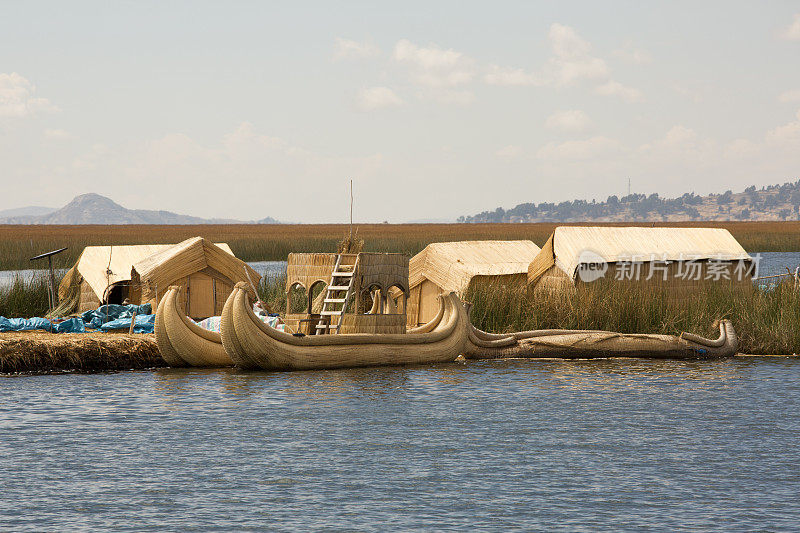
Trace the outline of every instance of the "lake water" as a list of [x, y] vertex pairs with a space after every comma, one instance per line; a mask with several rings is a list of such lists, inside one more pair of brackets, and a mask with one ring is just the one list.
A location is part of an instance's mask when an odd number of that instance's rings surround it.
[[[287, 263], [286, 261], [260, 261], [247, 263], [262, 276], [271, 277], [276, 277], [281, 275], [285, 272]], [[10, 286], [16, 277], [21, 277], [29, 279], [34, 276], [45, 275], [46, 271], [42, 270], [28, 269], [30, 270], [22, 270], [0, 271], [0, 288], [6, 286]], [[57, 280], [61, 278], [66, 271], [57, 271]]]
[[476, 530], [797, 531], [800, 527], [800, 360], [785, 358], [740, 358], [713, 362], [621, 360], [569, 361], [490, 361], [422, 367], [283, 373], [183, 370], [0, 377], [0, 522], [4, 531], [87, 530], [97, 531]]
[[[771, 275], [785, 273], [787, 266], [793, 272], [800, 264], [800, 252], [762, 252], [759, 264], [759, 276]], [[287, 261], [260, 261], [247, 263], [263, 276], [270, 277], [277, 277], [285, 273]], [[45, 271], [37, 270], [18, 270], [16, 271], [0, 271], [0, 287], [9, 286], [17, 276], [22, 276], [28, 278], [34, 275], [43, 273]]]

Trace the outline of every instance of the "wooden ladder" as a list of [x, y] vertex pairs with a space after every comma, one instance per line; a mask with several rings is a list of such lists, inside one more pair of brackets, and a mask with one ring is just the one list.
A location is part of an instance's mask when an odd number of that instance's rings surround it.
[[[358, 263], [358, 254], [338, 254], [335, 266], [331, 275], [330, 281], [327, 287], [321, 313], [322, 318], [316, 327], [316, 335], [334, 332], [339, 334], [345, 312], [352, 292]], [[332, 323], [335, 316], [336, 324]]]

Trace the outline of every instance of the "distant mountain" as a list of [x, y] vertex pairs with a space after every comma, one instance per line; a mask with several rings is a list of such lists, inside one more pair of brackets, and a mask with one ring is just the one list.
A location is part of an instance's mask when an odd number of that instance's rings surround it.
[[507, 210], [499, 207], [492, 211], [487, 211], [471, 216], [460, 216], [457, 222], [476, 223], [513, 222], [638, 222], [661, 221], [713, 221], [754, 220], [763, 221], [800, 220], [800, 180], [780, 185], [770, 185], [757, 190], [755, 186], [748, 187], [743, 192], [735, 193], [729, 190], [721, 194], [702, 196], [688, 193], [676, 198], [662, 198], [657, 195], [631, 194], [623, 197], [611, 196], [604, 202], [579, 200], [556, 203], [524, 203]]
[[4, 210], [0, 210], [0, 219], [14, 217], [37, 216], [47, 215], [54, 212], [58, 209], [56, 208], [37, 206], [29, 206], [25, 207]]
[[[53, 224], [72, 225], [89, 224], [112, 225], [143, 224], [170, 224], [181, 225], [204, 224], [220, 224], [253, 223], [227, 219], [207, 219], [174, 213], [169, 211], [143, 210], [133, 210], [125, 208], [108, 198], [97, 194], [85, 194], [76, 197], [63, 208], [40, 214], [16, 215], [0, 217], [0, 224]], [[279, 223], [273, 219], [267, 217], [258, 223]], [[33, 208], [20, 208], [24, 210]]]

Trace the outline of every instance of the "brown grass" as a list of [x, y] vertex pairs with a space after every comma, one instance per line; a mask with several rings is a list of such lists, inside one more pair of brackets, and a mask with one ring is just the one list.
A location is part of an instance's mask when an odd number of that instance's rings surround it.
[[667, 285], [595, 283], [579, 286], [577, 290], [550, 294], [522, 290], [497, 284], [477, 287], [468, 292], [466, 299], [473, 303], [471, 319], [475, 326], [486, 331], [498, 333], [539, 329], [598, 329], [623, 333], [651, 333], [677, 335], [684, 331], [716, 338], [714, 322], [720, 319], [731, 319], [739, 338], [739, 352], [751, 354], [800, 354], [800, 293], [791, 282], [781, 283], [770, 290], [725, 283], [703, 285], [688, 293], [679, 293]]
[[31, 332], [12, 332], [0, 333], [0, 373], [30, 372], [77, 371], [100, 371], [138, 369], [167, 366], [158, 350], [154, 335], [136, 335], [105, 333], [56, 334], [33, 331]]
[[[271, 260], [285, 260], [289, 252], [335, 252], [342, 237], [349, 234], [349, 225], [214, 225], [180, 226], [147, 225], [127, 226], [20, 226], [0, 225], [0, 269], [31, 268], [30, 257], [59, 247], [70, 246], [69, 250], [56, 258], [57, 267], [67, 267], [74, 263], [84, 246], [91, 245], [163, 243], [175, 243], [198, 234], [217, 242], [228, 242], [237, 256], [246, 261]], [[557, 224], [550, 223], [526, 224], [358, 224], [358, 238], [365, 240], [364, 251], [398, 252], [414, 255], [430, 242], [445, 241], [495, 239], [529, 239], [541, 246]], [[701, 222], [657, 223], [661, 227], [723, 227], [729, 229], [748, 252], [779, 251], [800, 251], [800, 221], [781, 222]], [[592, 225], [625, 225], [648, 226], [652, 224], [615, 223], [611, 224], [584, 223]]]

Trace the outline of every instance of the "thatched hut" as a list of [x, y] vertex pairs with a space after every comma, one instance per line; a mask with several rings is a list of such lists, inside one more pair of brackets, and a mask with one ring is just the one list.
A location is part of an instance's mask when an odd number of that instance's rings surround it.
[[540, 252], [530, 264], [527, 272], [529, 286], [537, 290], [559, 290], [570, 289], [581, 283], [588, 283], [601, 279], [616, 283], [667, 283], [672, 287], [694, 287], [702, 283], [731, 280], [750, 283], [754, 267], [753, 260], [727, 229], [717, 228], [701, 228], [593, 227], [563, 226], [555, 229]]
[[121, 303], [126, 300], [133, 304], [151, 303], [154, 310], [169, 285], [179, 285], [183, 287], [183, 305], [188, 304], [187, 313], [195, 319], [219, 314], [227, 296], [237, 281], [247, 281], [245, 268], [255, 283], [261, 278], [254, 270], [235, 257], [226, 243], [214, 244], [200, 237], [195, 237], [174, 245], [144, 245], [90, 246], [85, 248], [75, 265], [66, 273], [59, 287], [60, 309], [64, 314], [76, 311], [81, 312], [93, 309], [104, 303]]
[[408, 324], [414, 326], [425, 323], [435, 317], [438, 310], [438, 295], [453, 291], [463, 296], [471, 285], [481, 283], [517, 284], [523, 289], [527, 278], [528, 266], [540, 250], [538, 246], [528, 239], [515, 241], [471, 241], [432, 243], [410, 260], [410, 295], [408, 305]]
[[[342, 314], [340, 333], [404, 333], [406, 326], [406, 304], [408, 293], [409, 261], [407, 255], [395, 253], [370, 253], [362, 252], [355, 254], [313, 253], [291, 253], [288, 257], [286, 287], [288, 307], [284, 320], [291, 330], [311, 334], [318, 333], [315, 328], [327, 319], [334, 325]], [[353, 278], [352, 286], [346, 290], [340, 290], [334, 298], [328, 291], [336, 269], [340, 272], [346, 271], [346, 279]], [[294, 290], [299, 288], [307, 296], [300, 307], [292, 296]], [[336, 310], [327, 312], [320, 307], [326, 302], [336, 304]]]
[[260, 280], [260, 275], [243, 261], [235, 257], [228, 245], [224, 243], [215, 244], [201, 237], [195, 237], [155, 253], [138, 261], [133, 264], [132, 282], [141, 292], [141, 303], [151, 302], [154, 310], [168, 286], [177, 285], [181, 287], [180, 302], [185, 308], [186, 314], [194, 319], [220, 315], [226, 300], [237, 282], [242, 281], [257, 285]]

